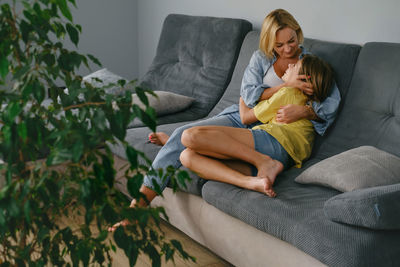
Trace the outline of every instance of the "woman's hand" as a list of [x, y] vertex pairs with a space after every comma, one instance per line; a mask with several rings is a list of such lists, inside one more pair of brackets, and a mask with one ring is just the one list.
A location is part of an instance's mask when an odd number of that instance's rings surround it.
[[243, 97], [240, 97], [239, 102], [239, 110], [240, 116], [242, 123], [248, 125], [257, 121], [258, 121], [257, 117], [255, 116], [254, 111], [252, 108], [247, 107], [242, 98]]
[[312, 84], [304, 81], [306, 79], [306, 75], [299, 75], [299, 70], [301, 66], [301, 62], [297, 64], [289, 64], [287, 69], [285, 73], [282, 77], [282, 79], [285, 83], [285, 86], [289, 87], [293, 87], [297, 88], [302, 91], [306, 94], [308, 95], [312, 95], [314, 93], [313, 90]]
[[279, 123], [291, 123], [296, 121], [300, 119], [307, 118], [309, 117], [309, 113], [308, 108], [304, 107], [306, 106], [291, 104], [286, 105], [279, 107], [281, 108], [277, 111], [276, 120]]

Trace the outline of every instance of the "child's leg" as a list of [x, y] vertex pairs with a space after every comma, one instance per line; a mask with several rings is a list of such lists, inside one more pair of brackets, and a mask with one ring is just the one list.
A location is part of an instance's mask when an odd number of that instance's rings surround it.
[[200, 154], [214, 157], [220, 159], [239, 159], [254, 165], [258, 170], [258, 177], [268, 177], [272, 184], [275, 180], [277, 175], [282, 171], [284, 167], [282, 163], [268, 156], [256, 151], [254, 147], [254, 141], [253, 136], [250, 130], [245, 129], [221, 126], [199, 126], [185, 130], [182, 135], [182, 144], [186, 147]]
[[229, 167], [217, 159], [212, 158], [197, 153], [190, 149], [185, 149], [181, 154], [180, 159], [181, 163], [186, 167], [195, 172], [202, 178], [231, 184], [236, 186], [266, 194], [271, 197], [275, 197], [276, 195], [272, 188], [272, 184], [268, 177], [259, 178], [251, 176], [249, 167], [245, 174], [240, 172]]

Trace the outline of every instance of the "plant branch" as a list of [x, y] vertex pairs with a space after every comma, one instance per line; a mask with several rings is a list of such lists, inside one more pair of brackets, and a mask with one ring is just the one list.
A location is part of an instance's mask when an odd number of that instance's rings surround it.
[[64, 108], [64, 111], [70, 110], [71, 109], [78, 108], [86, 106], [99, 106], [104, 105], [107, 103], [105, 102], [85, 102], [87, 103], [78, 104], [69, 106]]

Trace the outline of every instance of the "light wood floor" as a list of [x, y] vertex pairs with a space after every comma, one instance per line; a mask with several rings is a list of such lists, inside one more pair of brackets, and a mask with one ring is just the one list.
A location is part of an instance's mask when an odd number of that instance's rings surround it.
[[[189, 237], [185, 234], [168, 223], [162, 220], [160, 226], [167, 240], [176, 239], [182, 244], [184, 250], [190, 255], [196, 258], [196, 263], [185, 261], [177, 255], [174, 258], [175, 262], [169, 261], [167, 264], [164, 259], [161, 266], [168, 266], [189, 267], [193, 266], [200, 267], [222, 267], [233, 266], [222, 259]], [[70, 216], [60, 219], [60, 226], [69, 226], [73, 229], [78, 229], [83, 220], [80, 216], [70, 214]], [[122, 249], [117, 249], [116, 253], [112, 253], [113, 261], [112, 266], [119, 267], [129, 266], [129, 262]], [[135, 266], [142, 267], [151, 267], [151, 261], [147, 255], [140, 255]], [[112, 240], [112, 235], [110, 234], [108, 238]], [[92, 231], [96, 232], [94, 225]]]
[[[168, 263], [162, 262], [162, 266], [173, 266], [184, 267], [189, 266], [214, 267], [218, 267], [233, 266], [217, 256], [210, 251], [206, 248], [202, 246], [180, 231], [166, 222], [162, 222], [161, 227], [165, 234], [168, 239], [175, 239], [180, 241], [185, 251], [196, 258], [196, 263], [185, 261], [181, 258], [177, 256], [175, 258], [175, 264], [170, 261]], [[123, 252], [124, 251], [117, 251], [117, 254], [113, 258], [113, 266], [129, 266], [128, 261]], [[147, 255], [141, 255], [138, 260], [136, 266], [141, 267], [151, 267], [151, 262]]]

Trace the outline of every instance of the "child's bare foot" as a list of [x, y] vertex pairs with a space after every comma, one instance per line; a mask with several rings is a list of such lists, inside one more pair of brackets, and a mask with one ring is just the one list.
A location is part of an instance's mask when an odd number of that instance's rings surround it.
[[166, 133], [162, 132], [155, 132], [151, 133], [150, 133], [148, 137], [150, 142], [157, 145], [162, 146], [168, 141], [169, 137]]
[[269, 178], [267, 177], [262, 178], [258, 177], [253, 177], [252, 176], [250, 184], [251, 183], [250, 189], [251, 189], [258, 192], [263, 193], [270, 197], [274, 198], [277, 195], [275, 191], [273, 190], [272, 185], [273, 184]]
[[272, 186], [278, 174], [283, 171], [284, 167], [282, 163], [267, 156], [260, 166], [256, 166], [258, 170], [258, 172], [257, 177], [264, 178], [268, 178], [268, 179], [271, 184], [269, 187], [272, 188]]

